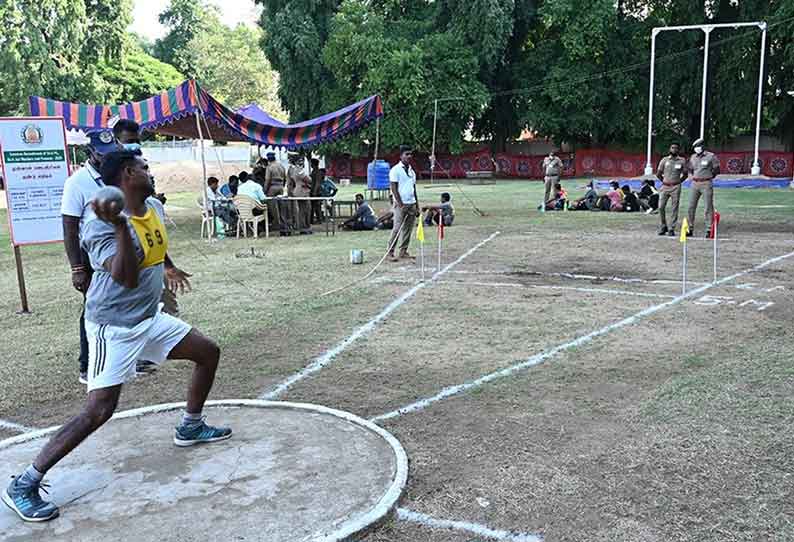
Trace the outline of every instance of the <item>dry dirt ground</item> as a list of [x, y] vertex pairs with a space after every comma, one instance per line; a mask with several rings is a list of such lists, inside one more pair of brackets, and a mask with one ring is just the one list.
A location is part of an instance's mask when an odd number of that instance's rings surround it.
[[[689, 243], [689, 296], [681, 297], [681, 244], [655, 235], [657, 216], [598, 213], [539, 213], [529, 209], [541, 191], [529, 182], [463, 188], [487, 217], [474, 216], [470, 202], [452, 186], [422, 188], [419, 198], [434, 202], [442, 190], [453, 191], [459, 218], [445, 240], [441, 276], [429, 281], [365, 335], [342, 350], [327, 366], [288, 388], [278, 399], [322, 404], [374, 419], [400, 439], [410, 458], [410, 479], [401, 507], [433, 519], [460, 522], [447, 529], [395, 517], [359, 539], [366, 542], [417, 541], [530, 540], [534, 534], [548, 541], [794, 541], [794, 342], [789, 334], [794, 311], [793, 194], [787, 191], [717, 191], [724, 222], [718, 284], [712, 284], [712, 244], [696, 238]], [[270, 390], [347, 337], [419, 282], [418, 264], [386, 264], [366, 280], [359, 280], [383, 252], [386, 232], [208, 243], [196, 240], [197, 222], [185, 203], [195, 195], [174, 195], [173, 258], [194, 274], [194, 292], [181, 298], [182, 317], [220, 341], [225, 354], [213, 398], [255, 398]], [[0, 419], [36, 427], [62, 423], [85, 398], [76, 378], [77, 319], [81, 301], [70, 289], [60, 246], [24, 250], [33, 315], [18, 317], [13, 261], [6, 252], [0, 261], [5, 279], [0, 310], [5, 316], [5, 339], [0, 345]], [[127, 387], [120, 409], [180, 399], [188, 365], [175, 362]], [[429, 229], [426, 266], [428, 278], [436, 266], [435, 229]], [[349, 265], [350, 248], [363, 248], [369, 259], [364, 268]], [[350, 282], [354, 286], [326, 298], [318, 294]], [[253, 247], [259, 258], [243, 258]], [[0, 428], [0, 438], [14, 434]]]

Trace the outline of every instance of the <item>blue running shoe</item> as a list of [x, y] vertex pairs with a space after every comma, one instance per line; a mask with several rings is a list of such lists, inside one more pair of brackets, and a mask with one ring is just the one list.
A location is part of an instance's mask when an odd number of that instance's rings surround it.
[[176, 428], [174, 439], [175, 446], [186, 447], [198, 444], [205, 443], [215, 442], [229, 439], [232, 435], [232, 430], [229, 428], [217, 428], [206, 424], [203, 417], [199, 423], [191, 425], [183, 425]]
[[8, 487], [2, 494], [2, 501], [26, 522], [46, 522], [59, 516], [59, 508], [52, 503], [43, 501], [39, 493], [40, 488], [46, 493], [46, 484], [31, 481], [24, 477], [13, 477]]

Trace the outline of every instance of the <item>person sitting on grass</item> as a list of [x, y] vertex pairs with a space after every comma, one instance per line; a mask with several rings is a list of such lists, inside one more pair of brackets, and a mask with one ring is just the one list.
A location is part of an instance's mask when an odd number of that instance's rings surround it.
[[610, 182], [610, 189], [607, 193], [603, 201], [604, 209], [613, 212], [624, 212], [623, 202], [624, 194], [620, 187], [619, 183], [615, 181]]
[[424, 223], [427, 227], [433, 224], [439, 224], [439, 218], [440, 216], [443, 220], [444, 227], [452, 226], [455, 216], [455, 211], [451, 201], [451, 195], [445, 192], [440, 195], [441, 203], [437, 205], [424, 206], [421, 211], [426, 212]]
[[636, 195], [632, 191], [630, 186], [627, 184], [620, 189], [623, 193], [623, 206], [625, 212], [639, 212], [641, 209], [640, 205], [639, 200]]
[[592, 180], [586, 187], [587, 191], [583, 197], [573, 201], [570, 207], [571, 210], [597, 210], [598, 194], [594, 187]]
[[376, 223], [376, 229], [385, 230], [389, 230], [393, 229], [393, 213], [392, 209], [393, 205], [393, 197], [390, 192], [389, 197], [389, 207], [381, 212], [378, 217]]
[[545, 211], [563, 210], [567, 202], [568, 194], [563, 188], [560, 183], [555, 183], [552, 195], [552, 198], [545, 202]]
[[658, 211], [660, 195], [655, 186], [655, 181], [652, 179], [646, 179], [644, 181], [638, 197], [641, 208], [648, 214], [652, 214]]
[[363, 195], [359, 193], [355, 195], [355, 200], [357, 208], [354, 216], [342, 223], [342, 229], [356, 231], [370, 231], [376, 229], [377, 221], [374, 211], [368, 202], [366, 202]]

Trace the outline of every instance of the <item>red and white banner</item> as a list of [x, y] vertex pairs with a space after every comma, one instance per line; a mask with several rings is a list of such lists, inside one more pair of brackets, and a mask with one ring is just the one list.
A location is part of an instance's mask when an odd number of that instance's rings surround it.
[[[545, 156], [535, 155], [531, 156], [497, 153], [492, 156], [488, 148], [460, 155], [438, 155], [434, 177], [439, 178], [465, 178], [468, 171], [493, 171], [495, 176], [504, 178], [542, 179], [544, 175], [542, 164]], [[560, 153], [564, 166], [562, 177], [586, 177], [629, 178], [642, 176], [646, 163], [646, 154], [636, 154], [600, 149], [583, 149], [573, 153]], [[769, 177], [791, 177], [794, 172], [794, 156], [790, 153], [763, 151], [760, 155], [762, 174]], [[367, 159], [338, 156], [330, 159], [327, 164], [327, 175], [337, 178], [352, 177], [367, 177]], [[721, 173], [735, 175], [750, 174], [754, 156], [752, 152], [718, 152], [717, 156], [721, 162]], [[421, 178], [431, 177], [428, 153], [414, 153], [414, 167]], [[396, 164], [399, 159], [397, 154], [381, 157], [391, 164]], [[655, 169], [662, 157], [653, 155], [652, 164]]]

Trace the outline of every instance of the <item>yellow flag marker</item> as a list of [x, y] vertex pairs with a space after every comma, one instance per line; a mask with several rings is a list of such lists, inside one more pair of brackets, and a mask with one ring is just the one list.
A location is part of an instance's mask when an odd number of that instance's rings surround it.
[[684, 218], [680, 231], [680, 237], [679, 239], [681, 243], [686, 243], [687, 241], [687, 234], [689, 230], [689, 226], [687, 218]]
[[420, 219], [418, 223], [416, 236], [418, 241], [423, 242], [424, 242], [425, 238], [424, 233], [423, 220], [421, 216], [420, 215]]

